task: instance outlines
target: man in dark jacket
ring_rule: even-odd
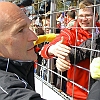
[[[34,75],[33,71],[34,69],[33,64],[34,66],[34,62],[37,58],[37,56],[34,50],[34,48],[33,41],[37,40],[37,37],[29,28],[31,22],[29,19],[19,7],[12,3],[8,2],[0,2],[0,100],[43,100],[38,93],[35,92]]]

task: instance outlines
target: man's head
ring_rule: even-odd
[[[29,28],[31,22],[27,16],[25,14],[19,7],[12,3],[8,2],[0,2],[0,56],[1,56],[15,60],[21,60],[25,61],[32,60],[32,61],[37,59],[37,55],[35,54],[34,49],[33,41],[37,40],[37,37],[36,36]]]
[[[67,14],[67,18],[71,19],[75,19],[75,11],[71,10],[73,11],[68,11]]]
[[[50,26],[50,14],[46,16],[47,17],[42,20],[43,22],[43,29],[45,33],[50,33],[50,29],[51,31]]]
[[[78,19],[79,24],[84,30],[88,30],[88,31],[92,32],[92,27],[95,26],[97,19],[98,19],[97,8],[93,6],[95,4],[91,1],[93,0],[84,0],[80,2],[79,6]]]
[[[42,19],[41,17],[37,17],[36,19],[32,19],[32,21],[31,25],[32,29],[37,36],[39,35],[43,35],[44,33],[44,31],[42,27],[43,24]]]

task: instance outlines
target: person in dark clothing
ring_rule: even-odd
[[[32,0],[22,0],[22,2],[17,4],[17,6],[22,7],[31,6],[32,2],[33,3],[35,2]]]
[[[43,14],[48,12],[49,10],[50,12],[51,0],[45,0],[47,1],[42,1],[40,5],[39,12],[35,11],[36,13]],[[33,2],[34,4],[34,0],[23,0],[22,2],[17,4],[17,6],[22,7],[31,6],[32,4]],[[45,2],[46,2],[46,3],[45,4]],[[45,8],[46,8],[46,9],[45,10]]]
[[[50,12],[51,0],[47,0],[43,2],[42,2],[40,6],[39,14],[43,14],[48,12],[49,10]],[[46,2],[46,3],[45,4],[45,2]],[[46,8],[46,9],[45,10],[45,8]]]
[[[34,61],[37,60],[37,56],[34,50],[34,46],[33,41],[35,41],[37,40],[37,36],[31,31],[29,27],[31,23],[31,22],[29,19],[21,9],[16,5],[12,3],[8,2],[0,2],[0,41],[0,100],[45,100],[41,98],[40,94],[39,94],[35,92],[34,75]]]

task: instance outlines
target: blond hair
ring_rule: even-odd
[[[93,0],[84,0],[82,1],[81,1],[79,5],[79,9],[83,9],[87,7],[91,7],[93,11],[94,14],[94,9],[96,14],[97,12],[97,7],[94,7],[94,3]]]

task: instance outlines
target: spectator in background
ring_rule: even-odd
[[[57,62],[56,66],[60,71],[64,71],[68,70],[67,75],[66,75],[68,79],[72,81],[72,80],[76,83],[87,89],[88,89],[88,85],[89,73],[87,71],[77,68],[72,65],[71,65],[69,69],[66,65],[65,63],[64,65],[62,61],[64,60],[66,61],[65,59],[67,55],[66,55],[67,53],[66,48],[63,47],[74,45],[80,45],[83,41],[87,40],[87,39],[92,37],[92,29],[94,24],[96,26],[96,22],[98,18],[97,8],[95,7],[93,7],[94,4],[92,1],[93,0],[82,0],[79,5],[78,22],[80,27],[77,27],[77,32],[75,27],[70,29],[64,28],[60,33],[51,43],[45,45],[42,50],[41,53],[42,57],[46,58],[48,59],[54,57],[52,56],[57,56]],[[73,85],[70,81],[68,81],[66,86],[67,90],[66,92],[69,96],[73,96],[75,100],[76,99],[81,100],[86,100],[88,93],[86,91],[75,85],[74,84],[74,88]],[[89,65],[90,65],[89,59],[86,59],[86,60],[79,62],[78,65],[83,67],[89,69]],[[98,27],[96,27],[94,35],[99,33]],[[64,40],[65,41],[60,41],[63,36]],[[92,7],[86,7],[88,6],[92,6]],[[94,12],[95,10],[95,14],[94,16]],[[67,64],[70,65],[70,63]],[[83,64],[86,63],[86,65]],[[77,37],[76,35],[77,34]]]
[[[67,23],[66,28],[74,26],[76,21],[75,17],[76,15],[75,16],[75,11],[71,10],[73,11],[68,11],[67,14],[67,18],[68,22]]]
[[[80,49],[79,47],[76,47],[76,51],[74,47],[72,47],[71,51],[68,51],[69,55],[68,53],[69,57],[67,58],[70,58],[70,63],[73,64],[75,63],[76,64],[81,61],[91,57],[92,63],[91,61],[90,68],[90,73],[92,77],[93,78],[95,83],[93,83],[93,86],[91,83],[92,88],[91,86],[87,100],[100,100],[100,93],[99,95],[100,91],[100,34],[98,34],[98,35],[93,38],[93,39],[91,38],[84,42],[80,45]],[[67,63],[69,62],[63,61],[64,65],[65,63],[67,67],[69,67],[71,66],[67,66],[69,65]],[[66,51],[70,49],[66,47],[67,48]],[[74,61],[75,56],[76,54],[76,58]],[[91,52],[92,50],[92,54],[91,56]],[[92,42],[92,46],[91,44]]]
[[[44,31],[42,27],[43,26],[42,17],[40,16],[33,16],[31,26],[32,29],[37,36],[40,35],[44,35]]]
[[[50,25],[50,14],[47,14],[45,18],[41,21],[43,21],[43,29],[45,33],[45,34],[49,34],[51,30]]]
[[[36,14],[43,14],[48,12],[49,10],[50,12],[51,0],[44,0],[42,1],[41,1],[39,9],[39,13],[38,11],[35,11]],[[22,7],[30,6],[36,1],[32,0],[22,0],[22,2],[18,3],[17,6]],[[46,7],[46,11],[45,9]],[[45,2],[46,2],[46,3],[45,4]]]
[[[33,41],[37,40],[37,37],[29,28],[31,22],[27,16],[25,14],[19,7],[12,3],[8,2],[0,2],[0,89],[0,100],[16,100],[20,99],[27,100],[43,100],[38,93],[35,92],[34,75],[33,70],[34,72],[34,68],[33,66],[34,62],[37,58],[37,56],[34,50],[34,48]]]
[[[51,29],[52,29],[50,26],[50,14],[46,14],[46,18],[45,16],[42,21],[43,21],[43,29],[45,33],[46,34],[47,34],[51,33]],[[56,33],[54,34],[59,34],[60,32],[60,25],[59,27],[57,21],[56,23]]]
[[[43,14],[48,12],[49,10],[50,12],[51,0],[43,0],[41,3],[39,11],[39,14]]]
[[[61,29],[65,28],[64,18],[65,16],[63,11],[61,14],[60,12],[60,15],[57,20],[58,21],[61,23]]]
[[[51,33],[52,26],[51,28],[50,25],[50,14],[47,14],[50,12],[48,12],[42,21],[43,21],[43,29],[45,33],[47,38],[46,38],[44,42],[46,43],[44,44],[49,44],[47,43],[51,42],[51,38],[50,41],[48,41],[50,37],[50,36],[53,37],[52,40],[60,33],[60,30],[57,26],[56,29],[56,33]],[[53,85],[55,85],[56,87],[57,81],[56,83],[57,79],[57,75],[54,74],[53,77]],[[54,66],[53,65],[53,70],[57,72],[57,68]],[[45,60],[44,65],[47,65],[47,60]],[[55,65],[55,61],[54,59],[54,63]],[[45,76],[44,74],[45,78],[47,77]],[[47,72],[46,70],[45,72]],[[52,34],[53,35],[51,35],[51,34]]]
[[[35,2],[32,0],[22,0],[21,2],[17,4],[17,6],[22,7],[30,6],[33,5],[31,4]]]
[[[40,16],[35,16],[37,15],[33,16],[33,17],[30,27],[36,35],[36,36],[43,35],[44,35],[44,31],[42,27],[43,23],[42,21],[42,17]],[[35,52],[36,52],[38,57],[37,60],[38,65],[37,63],[36,65],[35,63],[35,72],[38,73],[36,74],[40,76],[40,70],[41,68],[38,64],[40,64],[42,64],[42,58],[40,54],[39,53],[41,49],[44,44],[42,41],[41,43],[40,43],[36,45],[35,45],[34,49],[35,47]],[[45,42],[45,41],[44,40],[44,42]]]

